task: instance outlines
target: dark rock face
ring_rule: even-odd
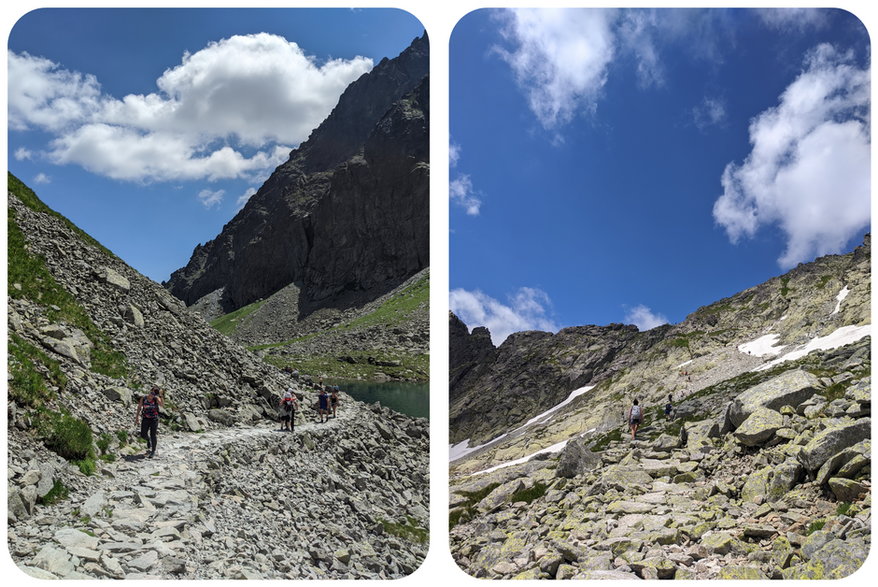
[[[305,302],[302,311],[334,304],[337,297],[354,292],[359,301],[371,299],[429,265],[428,43],[425,34],[393,60],[386,59],[347,88],[332,113],[268,180],[215,239],[195,248],[188,265],[174,272],[165,286],[188,305],[223,287],[221,304],[226,313],[269,295],[291,283],[300,284]]]
[[[450,319],[450,392],[451,442],[472,438],[472,444],[487,440],[499,433],[522,423],[535,414],[561,401],[574,389],[602,380],[632,361],[658,340],[662,327],[641,334],[635,326],[613,324],[605,327],[587,326],[566,328],[556,334],[534,331],[519,332],[511,335],[495,350],[486,328],[475,328],[472,334],[466,334],[466,326],[452,313]]]

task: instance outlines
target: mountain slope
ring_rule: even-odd
[[[481,578],[675,579],[842,578],[859,569],[869,552],[871,512],[871,398],[870,237],[863,244],[850,254],[825,257],[697,311],[680,324],[640,333],[630,326],[585,327],[549,333],[522,333],[494,349],[486,331],[467,331],[452,315],[451,553],[464,571]],[[636,397],[645,409],[645,418],[635,440],[627,429],[624,412]],[[670,393],[673,410],[670,419],[663,414]],[[518,389],[534,380],[543,390]],[[477,410],[479,419],[464,415]]]
[[[479,329],[470,334],[452,323],[450,344],[451,362],[451,442],[471,439],[476,445],[524,422],[529,416],[561,401],[574,389],[588,384],[610,386],[617,398],[639,396],[653,403],[663,403],[668,393],[688,394],[762,364],[755,351],[750,354],[738,350],[737,346],[771,334],[788,349],[848,325],[870,324],[870,238],[849,255],[830,255],[799,266],[790,272],[693,312],[682,323],[641,332],[631,325],[569,327],[554,334],[539,332],[515,333],[496,349]],[[472,344],[480,338],[485,358],[470,366],[454,360],[460,349]],[[843,290],[847,292],[842,303],[837,299]],[[594,413],[593,421],[609,415]],[[681,369],[690,373],[682,378]]]
[[[196,248],[187,266],[175,271],[165,286],[189,306],[209,295],[225,314],[268,296],[292,283],[301,289],[299,308],[303,316],[319,307],[360,304],[388,291],[429,264],[428,169],[428,46],[425,34],[395,59],[385,59],[346,89],[332,113],[267,181],[214,240]]]
[[[410,535],[422,536],[427,522],[428,422],[364,405],[342,394],[338,418],[323,425],[311,422],[317,392],[308,373],[292,379],[216,330],[155,283],[130,268],[63,217],[48,209],[27,187],[10,175],[8,196],[9,230],[8,482],[9,548],[13,560],[30,574],[44,578],[388,578],[408,575],[426,555],[426,544]],[[166,390],[156,460],[144,461],[131,424],[139,395],[156,383]],[[295,434],[274,434],[279,393],[290,387],[303,399]],[[279,495],[314,506],[285,511]],[[279,549],[289,555],[282,560],[268,557]]]

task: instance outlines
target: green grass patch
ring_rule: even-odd
[[[604,450],[613,442],[621,442],[622,432],[621,428],[614,428],[614,429],[604,434],[597,437],[590,447],[592,452],[599,452]]]
[[[525,502],[529,504],[534,501],[534,500],[544,496],[547,490],[547,485],[537,481],[532,487],[513,493],[510,497],[508,501],[512,503],[519,502]]]
[[[93,475],[96,471],[97,467],[96,462],[93,458],[88,458],[72,462],[77,465],[80,471],[84,475],[88,476]]]
[[[45,496],[37,498],[37,503],[41,505],[51,505],[67,499],[70,495],[70,491],[63,483],[58,480],[55,480],[51,489]]]
[[[335,326],[325,331],[313,333],[285,341],[251,346],[246,348],[252,351],[256,351],[286,346],[297,343],[303,342],[321,335],[325,332],[341,332],[381,325],[387,327],[405,322],[414,312],[421,308],[428,310],[429,300],[429,277],[425,276],[401,291],[368,314],[354,319],[349,322]],[[213,325],[223,318],[220,318],[211,323]]]
[[[388,522],[382,519],[380,522],[385,532],[392,535],[411,541],[423,544],[427,542],[429,535],[428,530],[417,526],[417,521],[413,518],[407,516],[407,524]]]
[[[838,515],[847,515],[851,508],[852,503],[848,502],[840,502],[837,504],[836,513]]]
[[[386,301],[371,313],[353,320],[349,323],[340,327],[340,329],[349,329],[379,325],[393,326],[404,321],[413,313],[420,308],[428,309],[429,303],[429,278],[425,276]]]
[[[787,276],[783,276],[785,277],[781,277],[781,288],[780,292],[783,297],[787,297],[788,293],[791,291],[788,287],[789,282],[790,278]]]
[[[107,432],[102,432],[95,443],[99,450],[101,455],[106,455],[112,440],[112,436]]]
[[[124,447],[128,444],[129,434],[126,430],[117,430],[115,434],[120,445]]]
[[[844,383],[835,383],[820,391],[819,393],[825,397],[828,402],[844,397],[847,387]]]
[[[124,354],[115,349],[108,336],[96,326],[84,309],[69,292],[60,285],[50,272],[43,257],[28,252],[27,242],[15,219],[14,210],[10,209],[7,223],[8,267],[8,295],[15,299],[27,299],[44,307],[46,316],[51,322],[67,323],[83,331],[95,346],[91,353],[91,371],[115,378],[124,378],[128,373],[127,361]]]
[[[38,434],[49,449],[70,461],[81,461],[94,458],[94,451],[92,446],[93,434],[88,424],[68,414],[50,411],[45,411],[40,414],[37,427]]]
[[[806,535],[810,535],[815,532],[823,529],[825,525],[826,521],[825,519],[819,519],[811,522],[808,526],[805,533]]]
[[[462,491],[454,492],[465,498],[465,502],[449,514],[449,529],[451,529],[463,521],[471,519],[475,514],[475,506],[496,488],[500,486],[500,483],[494,482],[474,492]]]
[[[313,356],[266,356],[265,361],[279,368],[291,366],[303,373],[339,380],[379,380],[378,373],[383,373],[392,378],[416,381],[429,381],[429,354],[405,355],[398,355],[383,351],[359,351],[346,353],[340,356],[317,355]]]
[[[817,285],[817,289],[821,289],[825,288],[826,284],[832,279],[832,275],[823,275]]]
[[[265,302],[265,300],[260,300],[238,309],[228,314],[222,316],[210,322],[211,326],[223,334],[229,336],[234,332],[241,321],[261,307]]]
[[[688,338],[675,338],[670,341],[671,346],[680,348],[684,348],[689,349],[689,342]]]
[[[52,385],[63,391],[67,384],[67,379],[61,370],[58,362],[48,357],[45,352],[31,344],[14,333],[10,333],[8,340],[8,363],[9,371],[13,378],[9,385],[10,396],[18,402],[33,407],[41,407],[54,397],[54,392],[48,388]]]

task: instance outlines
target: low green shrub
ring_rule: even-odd
[[[94,452],[92,445],[93,437],[90,427],[84,422],[68,414],[49,411],[43,412],[38,427],[38,431],[44,443],[50,449],[69,461],[78,461],[93,458]]]
[[[409,517],[406,524],[402,524],[390,522],[383,520],[380,521],[382,527],[386,533],[405,539],[419,543],[426,543],[428,539],[429,535],[427,530],[418,526],[415,519]]]
[[[518,491],[512,494],[509,499],[509,502],[513,503],[518,502],[524,502],[529,503],[545,495],[548,486],[540,482],[536,482],[532,487]]]
[[[62,482],[55,480],[51,489],[46,495],[37,499],[37,503],[41,505],[51,505],[66,499],[69,497],[70,491]]]

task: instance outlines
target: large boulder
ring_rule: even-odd
[[[728,417],[732,425],[736,428],[742,424],[745,419],[761,407],[778,410],[785,405],[797,406],[812,396],[819,387],[819,381],[817,377],[803,370],[795,370],[786,372],[774,378],[753,387],[738,396],[729,407]]]
[[[582,439],[577,438],[568,442],[562,451],[556,471],[556,476],[567,478],[571,478],[582,473],[596,468],[600,463],[600,457],[590,450]]]
[[[772,409],[763,407],[759,407],[746,418],[736,430],[734,434],[740,443],[746,446],[759,446],[773,436],[776,431],[783,427],[784,421],[784,417],[778,412]]]
[[[807,470],[812,473],[818,471],[823,464],[834,455],[870,437],[871,427],[871,418],[863,418],[854,421],[846,422],[830,427],[819,433],[805,445],[798,455],[798,459]]]
[[[792,458],[774,467],[764,467],[757,470],[748,476],[741,490],[741,501],[755,503],[780,501],[792,487],[796,485],[802,473],[802,466]]]

